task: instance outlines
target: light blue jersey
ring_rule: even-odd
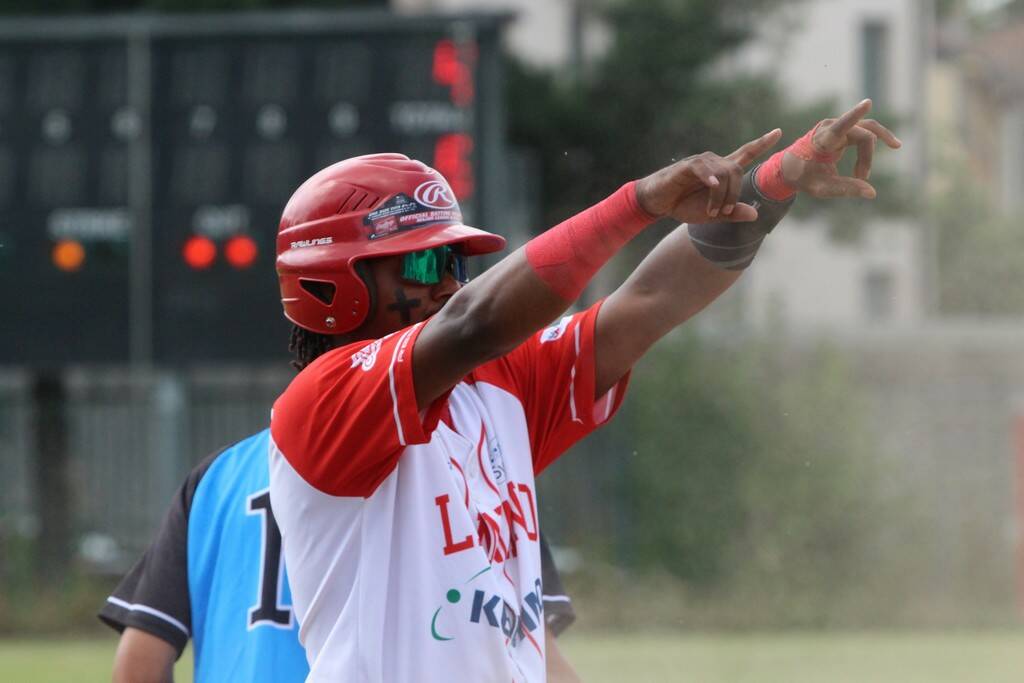
[[[188,527],[188,577],[197,683],[221,681],[283,682],[304,680],[308,672],[305,654],[298,641],[298,629],[291,606],[291,596],[285,574],[280,535],[270,505],[267,461],[269,430],[265,430],[229,448],[213,461],[195,490]]]
[[[291,598],[282,559],[281,538],[269,503],[267,458],[269,430],[265,430],[205,459],[192,471],[176,495],[153,544],[117,588],[99,614],[102,620],[121,631],[126,626],[142,629],[171,643],[181,652],[190,636],[194,642],[196,683],[222,683],[229,681],[281,683],[304,680],[309,671],[291,606]]]

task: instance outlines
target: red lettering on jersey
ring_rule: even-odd
[[[499,564],[505,561],[507,553],[505,551],[506,547],[502,538],[501,530],[497,521],[488,515],[481,513],[478,516],[478,535],[480,543],[487,554],[490,562]]]
[[[453,537],[452,524],[448,508],[451,497],[447,494],[436,496],[435,502],[440,513],[445,542],[444,555],[451,555],[480,545],[491,563],[499,564],[518,556],[518,528],[522,529],[529,541],[537,541],[539,537],[535,503],[532,490],[527,484],[510,482],[506,485],[508,498],[495,506],[492,513],[480,512],[477,516],[476,538],[471,534],[456,542]]]
[[[521,526],[524,530],[529,540],[534,541],[538,539],[537,523],[532,491],[528,485],[520,483],[517,485],[510,481],[507,485],[509,497],[503,504],[505,508],[505,513],[509,520]],[[530,509],[530,519],[526,517],[522,503],[516,489],[526,492],[526,499]]]
[[[521,483],[517,485],[520,492],[525,492],[527,501],[530,508],[530,517],[527,519],[532,520],[532,532],[528,527],[527,532],[529,540],[538,540],[539,534],[536,511],[532,490],[527,484]]]
[[[448,505],[450,498],[448,494],[444,494],[435,498],[435,503],[438,507],[441,517],[445,541],[445,545],[443,549],[444,555],[451,555],[474,547],[474,540],[472,534],[468,534],[465,538],[456,544],[453,539],[450,517],[448,511]]]

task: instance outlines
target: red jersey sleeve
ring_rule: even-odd
[[[602,301],[582,312],[567,316],[533,336],[510,354],[473,372],[475,378],[495,383],[515,393],[523,405],[528,427],[535,473],[539,473],[578,441],[610,419],[621,405],[629,379],[628,373],[605,395],[595,400],[595,325]]]
[[[421,323],[370,343],[360,342],[333,350],[323,355],[299,374],[273,405],[271,432],[276,446],[305,481],[322,492],[337,496],[369,496],[394,469],[405,446],[429,442],[448,394],[436,400],[422,417],[418,411],[412,372],[412,355],[415,341],[422,327]]]

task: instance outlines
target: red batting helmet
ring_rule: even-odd
[[[358,328],[369,315],[370,293],[354,267],[357,260],[401,254],[457,243],[466,256],[500,251],[506,243],[503,237],[463,225],[461,212],[449,184],[438,172],[420,162],[399,154],[379,154],[352,158],[332,165],[311,176],[294,192],[283,212],[278,231],[276,264],[285,316],[298,326],[317,333],[341,334]]]

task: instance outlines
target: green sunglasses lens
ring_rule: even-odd
[[[450,247],[444,246],[431,249],[404,254],[402,278],[411,281],[421,284],[430,285],[439,283],[443,278],[450,251]]]
[[[448,245],[431,249],[404,254],[403,263],[402,278],[408,281],[426,285],[432,285],[441,282],[446,274],[451,274],[460,284],[465,284],[469,281],[466,257]]]

